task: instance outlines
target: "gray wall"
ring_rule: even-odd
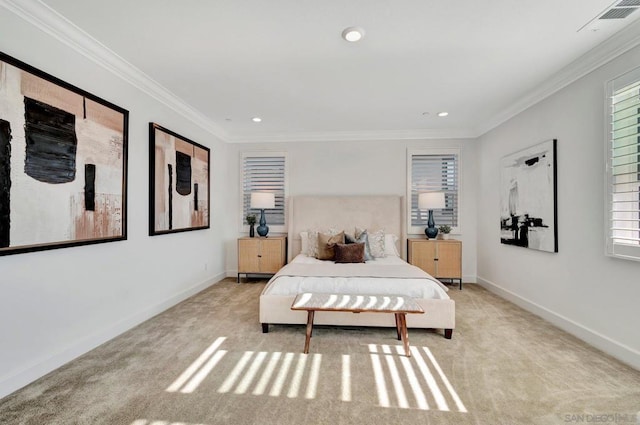
[[[141,322],[223,277],[225,273],[223,245],[224,230],[229,227],[224,221],[227,190],[225,185],[227,146],[209,133],[43,32],[0,7],[0,50],[29,64],[129,110],[128,241],[117,242],[0,257],[0,397],[5,395]],[[208,230],[153,237],[148,237],[148,124],[151,120],[212,149],[212,228]]]
[[[230,182],[230,210],[236,223],[235,230],[241,232],[242,216],[240,200],[240,159],[242,152],[263,151],[287,152],[289,164],[288,176],[289,196],[304,195],[360,195],[385,194],[406,196],[407,184],[407,149],[416,149],[454,147],[461,148],[461,204],[460,217],[462,234],[452,236],[463,241],[463,276],[468,281],[475,281],[476,277],[476,165],[476,141],[469,139],[451,139],[445,140],[404,141],[399,140],[389,141],[297,142],[289,143],[235,144],[229,146],[229,175],[235,180]],[[235,274],[237,269],[237,254],[235,240],[227,243],[227,268],[230,276]]]
[[[532,107],[480,138],[478,153],[478,191],[483,195],[478,197],[478,279],[482,284],[634,366],[640,369],[640,334],[638,330],[640,290],[640,262],[609,258],[604,255],[604,196],[605,130],[604,87],[606,81],[640,65],[640,48],[635,48]],[[558,139],[558,213],[559,253],[552,254],[500,244],[499,221],[499,163],[501,156],[552,138]]]

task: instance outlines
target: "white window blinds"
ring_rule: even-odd
[[[447,225],[453,228],[458,228],[459,172],[459,152],[449,153],[410,153],[410,177],[411,181],[410,202],[410,226],[415,227],[426,227],[429,213],[418,209],[418,193],[437,191],[445,193],[445,200],[446,208],[433,210],[436,226]]]
[[[609,83],[608,88],[609,101],[607,155],[608,198],[607,203],[607,254],[615,256],[640,260],[640,68]]]
[[[269,192],[275,194],[275,209],[265,209],[265,215],[268,226],[285,226],[286,170],[286,154],[264,154],[244,153],[242,157],[242,201],[243,205],[242,212],[242,223],[245,224],[245,217],[249,214],[255,214],[258,221],[260,217],[260,210],[250,208],[251,192]]]

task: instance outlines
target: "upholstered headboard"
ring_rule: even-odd
[[[406,241],[405,212],[404,197],[395,195],[385,195],[329,196],[305,196],[289,197],[288,202],[288,257],[289,261],[301,252],[300,232],[311,230],[325,230],[331,228],[342,230],[352,233],[355,226],[373,231],[382,229],[387,233],[391,233],[397,235],[399,239],[397,245],[398,251],[405,258]]]

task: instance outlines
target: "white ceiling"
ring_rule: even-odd
[[[540,88],[562,84],[558,77],[577,59],[589,61],[586,53],[640,17],[640,9],[624,20],[608,22],[597,31],[583,27],[612,5],[612,0],[321,0],[82,0],[42,0],[46,4],[205,116],[225,141],[315,140],[416,137],[476,137],[508,117],[525,101],[540,96]],[[348,43],[339,36],[344,28],[355,25],[365,28],[366,37],[358,43]],[[449,111],[449,117],[437,118],[438,111]],[[250,120],[257,115],[264,120],[257,125]]]

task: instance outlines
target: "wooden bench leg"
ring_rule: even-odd
[[[397,338],[398,340],[402,340],[401,328],[400,323],[400,318],[399,320],[400,313],[395,313],[395,318],[397,334]]]
[[[309,350],[310,340],[312,334],[314,315],[315,310],[309,310],[308,312],[308,316],[306,332],[306,336],[304,349],[303,353],[308,354]]]
[[[406,323],[406,315],[405,313],[401,313],[397,315],[400,322],[401,331],[403,344],[405,350],[405,354],[407,357],[411,357],[407,328]]]

